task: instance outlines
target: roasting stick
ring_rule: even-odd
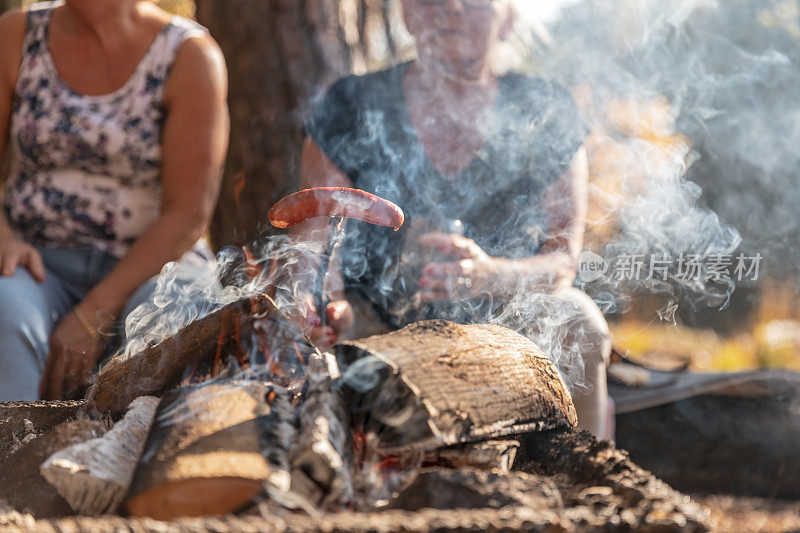
[[[340,216],[334,216],[329,218],[330,230],[328,234],[326,246],[320,259],[320,264],[315,281],[315,288],[314,290],[316,310],[322,327],[326,325],[327,314],[326,310],[329,299],[326,294],[324,288],[325,279],[331,262],[336,251],[341,245],[344,239],[344,226],[345,218]]]
[[[270,209],[268,215],[272,225],[279,228],[289,228],[309,219],[319,217],[329,217],[331,227],[315,281],[314,290],[316,308],[321,324],[325,326],[327,301],[324,288],[324,282],[332,257],[344,239],[344,223],[346,218],[356,219],[375,225],[394,228],[396,232],[404,223],[404,213],[398,206],[387,200],[361,190],[343,187],[317,187],[300,191],[283,198]]]

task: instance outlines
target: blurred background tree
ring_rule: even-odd
[[[232,137],[221,197],[212,228],[212,241],[217,246],[232,243],[243,244],[272,233],[266,219],[267,210],[274,201],[296,188],[303,122],[313,101],[322,95],[327,86],[341,76],[353,72],[362,73],[392,60],[409,47],[400,29],[397,0],[272,0],[256,2],[249,0],[198,0],[196,15],[199,22],[208,27],[221,46],[227,59],[230,78],[230,104],[232,124]]]

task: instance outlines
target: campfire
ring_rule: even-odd
[[[249,282],[259,273],[246,250],[227,249],[219,277],[227,284],[240,285],[241,296],[138,353],[118,355],[100,371],[84,403],[12,404],[2,407],[5,424],[16,440],[7,447],[0,470],[7,476],[0,497],[14,512],[2,515],[7,523],[35,526],[48,518],[65,527],[145,527],[147,518],[168,521],[211,515],[225,516],[227,530],[240,530],[240,520],[284,521],[288,530],[329,529],[370,529],[374,523],[385,529],[450,530],[642,527],[654,530],[694,531],[706,529],[704,513],[692,502],[632,463],[625,453],[576,429],[577,418],[571,397],[554,363],[533,342],[509,329],[492,325],[462,325],[440,320],[419,322],[392,333],[340,343],[328,351],[319,350],[279,305],[275,289]],[[352,216],[334,205],[323,208],[335,216]]]
[[[200,347],[202,336],[218,336],[211,323],[229,320],[228,331],[243,331],[261,319],[283,325],[284,341],[296,347],[288,332],[299,334],[273,307],[254,315],[236,312],[243,304],[184,327],[178,334],[100,374],[87,403],[5,407],[19,410],[42,433],[4,459],[3,471],[11,474],[2,494],[7,503],[40,518],[76,514],[92,516],[121,513],[130,517],[172,520],[190,516],[244,514],[265,517],[282,516],[310,524],[321,516],[355,527],[362,512],[369,521],[378,513],[397,522],[397,512],[413,513],[457,527],[482,516],[496,524],[583,525],[623,524],[681,531],[704,530],[703,513],[687,499],[630,462],[625,453],[574,429],[576,412],[553,363],[529,340],[499,326],[463,326],[439,320],[419,323],[390,334],[339,344],[332,353],[322,353],[308,343],[296,344],[306,373],[301,380],[213,377],[198,383],[180,385],[179,374],[158,365],[147,366],[157,353],[170,354],[175,365],[212,368],[218,350],[214,343],[189,362],[176,346]],[[237,349],[225,349],[220,367],[241,367]],[[472,510],[461,516],[446,513],[454,509]],[[160,400],[151,395],[166,389]],[[232,332],[225,340],[238,343]]]

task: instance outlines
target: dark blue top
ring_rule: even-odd
[[[426,156],[410,118],[402,83],[408,62],[386,70],[362,76],[351,76],[341,79],[329,91],[304,129],[320,148],[357,187],[397,203],[406,212],[406,225],[398,232],[355,221],[348,221],[347,236],[340,256],[347,287],[356,290],[373,303],[382,318],[395,327],[410,320],[438,316],[463,321],[477,319],[473,312],[463,315],[447,306],[422,310],[409,308],[420,269],[408,268],[404,248],[421,230],[419,224],[424,219],[423,228],[447,227],[452,220],[461,220],[465,236],[474,239],[489,255],[514,258],[534,255],[548,232],[540,194],[566,170],[584,139],[584,130],[570,94],[556,84],[519,74],[500,76],[498,97],[487,126],[485,143],[472,163],[454,177],[444,177]],[[475,301],[466,306],[475,311]]]

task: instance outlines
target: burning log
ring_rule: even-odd
[[[334,358],[314,355],[307,368],[307,383],[303,393],[303,402],[299,413],[300,430],[292,446],[290,455],[292,479],[290,491],[298,506],[309,511],[347,504],[352,500],[352,466],[353,446],[350,436],[349,418],[340,396],[332,388],[332,379],[339,377],[337,364]]]
[[[558,427],[571,428],[576,425],[577,417],[568,391],[553,362],[530,340],[508,329],[490,325],[462,325],[436,320],[415,324],[389,334],[343,343],[337,346],[337,354],[342,370],[341,387],[355,424],[365,432],[377,435],[380,450],[387,453],[406,452],[411,449],[428,450],[461,443]]]
[[[83,515],[94,515],[114,512],[122,501],[131,483],[136,465],[141,454],[153,420],[159,400],[154,397],[141,397],[132,403],[126,415],[104,436],[66,448],[56,453],[44,462],[40,468],[41,475],[48,481],[76,512]]]
[[[263,357],[272,365],[272,370],[280,372],[279,363],[314,351],[304,334],[281,314],[273,300],[265,295],[257,295],[236,301],[182,328],[175,334],[137,354],[117,356],[100,370],[88,395],[87,410],[97,415],[110,414],[117,419],[135,398],[142,396],[158,396],[179,385],[189,369],[205,364],[211,367],[219,366],[218,360],[229,351],[245,358],[251,354],[242,354],[241,337],[244,332],[255,334]]]
[[[278,491],[289,489],[288,446],[294,435],[294,413],[285,390],[279,387],[253,382],[232,381],[223,383],[186,387],[168,393],[161,399],[156,418],[124,507],[131,515],[166,520],[182,516],[200,516],[206,514],[223,514],[237,511],[251,502],[268,486]]]
[[[0,462],[0,470],[3,474],[3,483],[0,483],[0,498],[19,511],[29,512],[36,517],[50,517],[70,515],[74,513],[67,503],[49,483],[40,475],[39,467],[47,458],[63,448],[95,438],[103,434],[105,430],[105,425],[99,422],[74,421],[59,424],[44,434],[37,437],[4,460]]]

